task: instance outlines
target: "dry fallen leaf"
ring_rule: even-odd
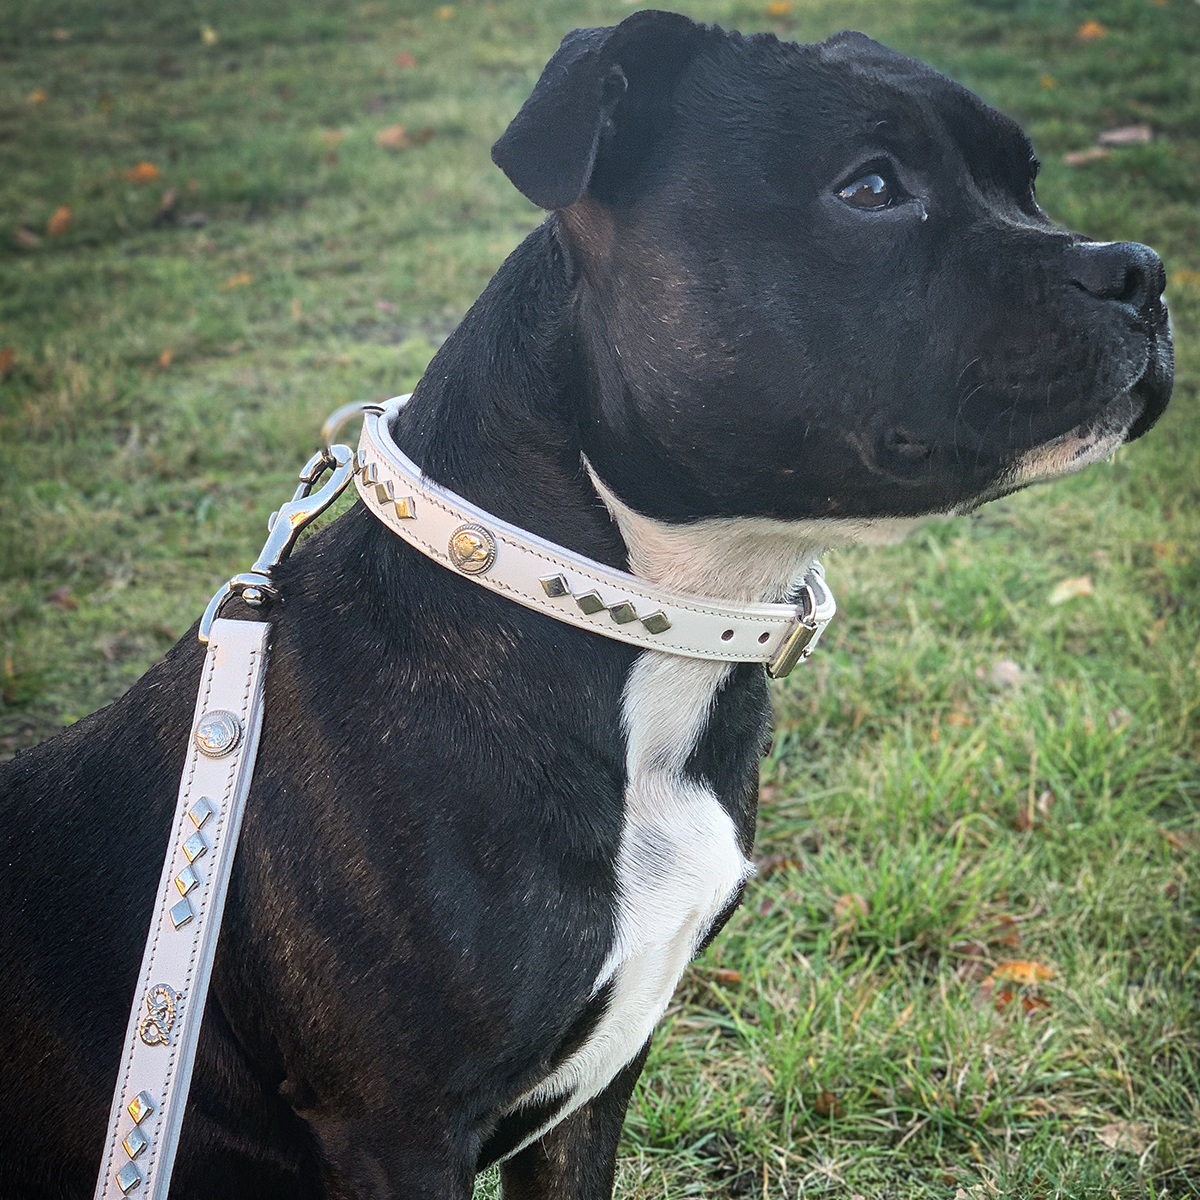
[[[1039,77],[1039,86],[1044,89],[1050,90],[1058,87],[1058,82],[1054,77],[1048,74],[1044,74]]]
[[[413,68],[417,66],[417,59],[411,52],[403,52],[395,57],[394,61],[396,66],[403,68]]]
[[[955,727],[970,727],[974,723],[971,717],[965,713],[957,710],[953,710],[947,714],[945,719],[947,725]]]
[[[72,595],[69,585],[63,585],[53,591],[47,598],[47,604],[63,611],[70,611],[78,608],[78,603]]]
[[[845,1109],[838,1097],[830,1091],[823,1090],[817,1095],[814,1105],[814,1111],[819,1116],[840,1118],[845,1115]]]
[[[758,877],[765,880],[781,870],[794,870],[799,872],[803,870],[803,863],[798,859],[786,853],[776,853],[763,856],[755,861]]]
[[[405,125],[393,125],[382,129],[377,132],[374,139],[376,145],[389,150],[407,149],[411,144]]]
[[[172,348],[166,348],[160,352],[157,361],[158,368],[164,370],[171,366],[174,356],[174,352]]]
[[[741,983],[743,978],[741,972],[732,969],[718,968],[713,971],[713,978],[715,982],[727,985],[737,985]]]
[[[30,91],[27,96],[27,102],[31,104],[38,105],[45,103],[48,98],[48,92],[44,89],[39,87]]]
[[[1057,583],[1051,591],[1048,598],[1048,603],[1052,606],[1058,606],[1071,599],[1092,595],[1095,592],[1091,576],[1068,577]]]
[[[72,210],[66,205],[57,207],[48,220],[45,233],[49,236],[60,236],[66,233],[70,227],[72,219]]]
[[[454,17],[455,13],[454,7],[450,5],[442,5],[435,12],[436,18],[440,20],[448,20]]]
[[[1145,1125],[1126,1121],[1115,1121],[1096,1131],[1098,1139],[1108,1148],[1123,1153],[1142,1155],[1153,1140],[1151,1132]]]
[[[249,272],[241,271],[229,277],[221,283],[220,289],[226,291],[249,285],[253,282],[253,277]]]
[[[1101,132],[1096,139],[1099,146],[1121,146],[1145,144],[1153,142],[1153,130],[1149,125],[1142,124],[1118,127]]]
[[[211,46],[217,43],[219,36],[215,29],[209,25],[206,24],[201,26],[200,35],[202,44],[206,46]]]
[[[1111,150],[1103,147],[1091,147],[1083,150],[1070,152],[1063,156],[1063,161],[1065,165],[1073,167],[1082,166],[1111,157]]]
[[[6,376],[11,368],[15,357],[15,350],[11,347],[4,347],[0,349],[0,381]]]
[[[840,927],[852,927],[860,918],[866,918],[869,914],[869,905],[867,901],[862,895],[855,893],[845,893],[838,897],[834,904],[833,915],[835,923]]]
[[[149,183],[159,178],[161,174],[160,170],[154,164],[147,161],[141,161],[124,172],[124,177],[127,182],[138,185]]]
[[[1055,975],[1054,970],[1036,962],[1024,960],[1011,960],[1000,964],[992,971],[991,978],[996,980],[1024,985],[1029,985],[1053,979]]]
[[[1172,272],[1169,278],[1169,282],[1187,285],[1191,285],[1200,284],[1200,270],[1180,269]]]
[[[1107,36],[1107,28],[1101,23],[1094,19],[1088,19],[1080,25],[1077,31],[1077,36],[1082,40],[1087,41],[1098,40]]]
[[[772,0],[765,6],[765,13],[767,17],[774,19],[778,19],[786,17],[790,14],[792,7],[790,0]]]

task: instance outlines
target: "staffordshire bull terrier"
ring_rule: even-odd
[[[955,83],[857,33],[800,46],[643,10],[615,27],[570,33],[492,153],[517,189],[552,214],[506,261],[391,422],[391,437],[432,479],[527,532],[679,592],[734,601],[782,601],[824,546],[888,534],[1083,466],[1146,432],[1167,406],[1173,367],[1159,258],[1143,245],[1098,243],[1052,225],[1035,200],[1036,160],[1020,128]],[[608,1198],[622,1118],[654,1027],[690,957],[723,925],[750,869],[760,753],[768,734],[769,700],[762,667],[676,656],[607,639],[513,603],[413,549],[360,503],[280,568],[260,754],[231,885],[172,1191],[174,1198],[467,1198],[477,1171],[500,1160],[508,1200]],[[3,768],[0,843],[0,1194],[12,1200],[90,1196],[201,668],[202,649],[189,635],[123,697]]]

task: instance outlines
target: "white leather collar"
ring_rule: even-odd
[[[358,452],[355,484],[369,511],[405,541],[444,566],[509,599],[567,623],[619,641],[682,656],[733,662],[761,662],[773,677],[782,677],[810,654],[837,608],[818,562],[806,574],[795,604],[733,603],[669,591],[630,574],[613,569],[511,525],[432,481],[394,444],[387,426],[408,397],[402,396],[366,410]]]

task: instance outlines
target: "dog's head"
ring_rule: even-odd
[[[842,34],[816,46],[782,43],[770,35],[743,37],[672,14],[645,11],[613,27],[569,34],[492,156],[528,198],[553,211],[576,281],[575,300],[589,391],[584,446],[599,475],[634,509],[672,521],[690,517],[869,518],[961,511],[1027,483],[1072,471],[1147,431],[1165,408],[1172,388],[1172,355],[1159,257],[1139,243],[1098,243],[1054,226],[1036,203],[1032,146],[1017,125],[944,76],[859,34]]]

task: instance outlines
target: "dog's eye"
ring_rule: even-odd
[[[876,173],[871,173],[856,180],[844,187],[838,192],[839,198],[853,207],[861,209],[878,209],[890,206],[895,202],[894,190],[884,178]]]

